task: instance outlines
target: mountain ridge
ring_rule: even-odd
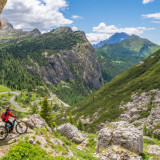
[[[128,69],[138,63],[145,58],[153,53],[159,49],[160,49],[160,46],[156,44],[153,43],[147,39],[141,38],[140,37],[135,35],[136,36],[131,36],[131,37],[121,42],[119,42],[112,44],[106,44],[101,47],[96,49],[97,56],[99,60],[100,66],[101,64],[102,73],[104,80],[108,82]]]
[[[99,48],[106,44],[107,43],[111,44],[114,43],[120,42],[124,40],[130,38],[128,37],[132,37],[126,33],[122,32],[120,33],[116,33],[109,38],[105,40],[93,45],[95,49],[96,48]]]
[[[26,38],[34,37],[35,36],[41,34],[41,32],[36,28],[31,31],[24,31],[21,29],[15,29],[11,23],[5,18],[1,18],[0,20],[2,23],[2,25],[0,29],[0,44],[7,43],[16,42],[14,41],[22,40]]]
[[[0,55],[0,62],[1,60],[0,68],[4,73],[0,76],[1,80],[1,84],[3,83],[8,86],[12,88],[16,88],[20,90],[26,88],[31,90],[38,86],[44,86],[52,90],[56,94],[65,102],[70,104],[70,105],[77,102],[90,93],[95,90],[99,89],[103,83],[103,79],[101,73],[101,69],[97,59],[95,51],[92,45],[88,41],[84,32],[78,31],[73,32],[71,28],[65,27],[59,27],[61,28],[55,29],[50,32],[33,36],[29,38],[22,39],[21,41],[14,41],[14,43],[9,43],[1,48]],[[11,71],[16,73],[11,78]],[[73,97],[76,95],[77,99]],[[68,98],[72,96],[72,99]],[[17,63],[19,65],[16,67]],[[9,80],[12,79],[12,82]],[[5,53],[5,57],[3,56]],[[37,79],[37,81],[34,80]]]

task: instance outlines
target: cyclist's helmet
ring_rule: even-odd
[[[6,109],[8,109],[12,106],[8,105],[7,104]]]

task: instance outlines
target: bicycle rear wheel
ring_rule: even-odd
[[[0,141],[3,140],[5,140],[7,138],[8,134],[8,129],[6,127],[2,126],[0,126]]]
[[[16,129],[17,133],[21,134],[25,134],[27,132],[28,126],[27,127],[26,123],[22,122],[18,122],[16,126]]]

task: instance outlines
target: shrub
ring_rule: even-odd
[[[53,157],[49,156],[46,151],[39,147],[37,144],[33,145],[31,144],[27,141],[21,141],[13,147],[9,152],[8,155],[1,159],[4,160],[27,160],[25,159],[34,160],[41,160],[39,159],[48,160],[53,160]]]
[[[68,120],[68,122],[72,124],[73,126],[74,124],[74,120],[71,112],[70,112]]]
[[[84,126],[81,120],[82,119],[79,119],[77,127],[80,131],[84,131]]]

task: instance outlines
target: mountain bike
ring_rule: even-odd
[[[27,131],[28,127],[25,122],[21,121],[22,122],[17,121],[16,118],[15,118],[12,123],[13,125],[13,130],[15,126],[15,128],[17,133],[20,134],[25,134]],[[5,140],[7,137],[9,133],[10,128],[11,126],[10,125],[6,123],[5,126],[0,126],[0,141],[3,140]],[[16,125],[15,123],[16,121]]]

